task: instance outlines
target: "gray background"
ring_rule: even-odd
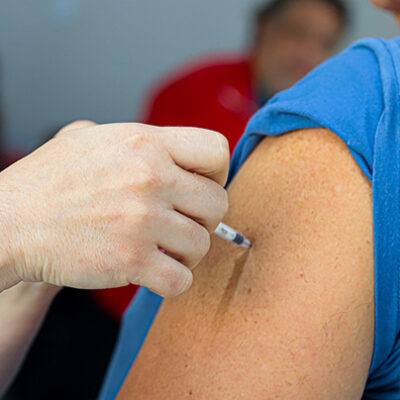
[[[258,0],[47,0],[0,0],[0,38],[2,110],[7,145],[29,150],[35,147],[47,136],[62,124],[80,118],[91,119],[99,122],[130,121],[137,115],[144,94],[149,85],[164,72],[176,65],[194,56],[223,49],[232,50],[241,48],[249,38],[248,30],[251,14]],[[392,18],[370,6],[367,0],[345,0],[353,9],[354,24],[342,45],[365,36],[378,36],[389,37],[397,35],[397,27]]]

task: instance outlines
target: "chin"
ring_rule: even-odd
[[[371,0],[372,3],[378,7],[385,9],[386,9],[395,13],[397,18],[400,18],[400,1],[398,0]]]

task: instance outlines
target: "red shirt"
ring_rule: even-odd
[[[242,55],[230,55],[213,57],[190,63],[162,80],[152,92],[143,112],[141,120],[145,123],[160,126],[191,126],[214,130],[223,134],[227,137],[232,152],[243,133],[249,119],[256,111],[258,103],[253,86],[253,79],[251,71],[251,64],[248,58]],[[136,286],[131,285],[123,288],[95,291],[94,295],[97,301],[113,316],[119,320],[137,289]]]
[[[250,60],[244,56],[232,55],[224,57],[219,56],[195,62],[181,68],[173,74],[166,77],[154,90],[142,115],[144,123],[161,126],[191,126],[214,130],[224,134],[230,140],[231,152],[244,132],[248,120],[256,111],[258,102],[254,94]]]

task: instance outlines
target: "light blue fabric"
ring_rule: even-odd
[[[142,287],[132,301],[130,306],[124,314],[116,348],[110,363],[102,389],[100,393],[99,400],[114,399],[118,393],[130,369],[140,350],[162,302],[163,298]]]
[[[376,320],[374,353],[364,397],[369,400],[400,399],[400,328],[399,324],[400,230],[400,112],[399,107],[400,39],[391,40],[367,39],[357,43],[344,52],[323,64],[292,88],[277,95],[253,117],[244,136],[236,149],[231,167],[230,181],[265,135],[279,135],[293,130],[314,127],[327,127],[339,136],[346,144],[365,175],[371,180],[373,187],[375,254],[375,292]],[[114,399],[124,378],[135,359],[161,303],[162,299],[143,288],[125,316],[120,339],[100,399],[105,400]]]

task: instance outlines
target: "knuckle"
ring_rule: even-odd
[[[193,246],[193,262],[196,264],[207,254],[210,248],[211,241],[209,232],[203,226],[196,224],[196,227],[194,228],[194,232],[192,236]]]
[[[187,241],[187,245],[190,245],[190,250],[187,250],[184,256],[182,261],[185,265],[191,269],[195,267],[200,261],[208,252],[210,248],[211,242],[210,235],[207,229],[203,226],[193,220],[189,219],[185,219],[183,223],[181,223],[180,229],[182,233],[185,237]]]
[[[174,164],[174,165],[169,166],[168,169],[164,169],[162,172],[161,178],[163,182],[165,188],[169,188],[170,192],[174,193],[180,190],[183,184],[183,181],[181,173],[180,168]]]
[[[215,189],[213,195],[210,199],[207,208],[207,214],[204,219],[206,226],[209,232],[213,232],[218,224],[223,218],[226,214],[228,210],[229,206],[229,200],[227,191],[223,188],[217,184],[215,184]]]
[[[124,135],[126,140],[125,143],[129,150],[135,150],[142,147],[143,145],[150,144],[154,143],[154,137],[152,127],[144,124],[134,123],[127,124],[122,124],[122,132]]]
[[[147,248],[139,243],[135,242],[133,246],[130,246],[121,254],[122,258],[121,262],[126,265],[133,269],[138,269],[146,261],[148,252]]]
[[[142,185],[144,189],[152,190],[156,190],[161,188],[163,183],[163,181],[158,171],[154,170],[153,168],[149,168],[149,169],[146,174],[143,181],[142,180]]]
[[[149,142],[145,135],[139,134],[138,136],[129,140],[127,145],[129,153],[134,152],[134,171],[129,173],[128,182],[128,186],[135,192],[145,194],[150,191],[151,193],[154,189],[159,190],[167,184],[165,177],[168,176],[162,167],[162,163],[155,147],[152,143]],[[131,165],[130,172],[132,169]]]
[[[150,283],[146,281],[147,274],[146,270],[148,262],[149,253],[150,253],[149,249],[135,242],[129,249],[122,253],[119,261],[119,265],[125,266],[125,270],[127,278],[126,279],[128,282],[139,285],[146,285]]]
[[[121,207],[121,210],[116,213],[111,213],[102,223],[107,226],[107,228],[120,245],[128,244],[133,249],[135,254],[140,243],[149,241],[149,232],[151,232],[153,228],[154,222],[157,218],[157,213],[151,205],[139,202],[135,202],[134,204],[128,207]],[[133,239],[136,243],[131,243]]]
[[[206,254],[207,254],[210,248],[211,242],[210,235],[208,231],[203,227],[201,227],[201,232],[199,240],[200,255],[202,259]]]
[[[230,154],[229,143],[227,139],[224,135],[221,134],[216,132],[215,134],[215,138],[216,144],[214,149],[215,153],[215,159],[217,164],[221,169],[226,168],[228,167],[230,160]]]
[[[147,143],[149,139],[148,137],[148,133],[140,131],[138,131],[136,127],[132,127],[132,130],[128,131],[129,135],[127,140],[126,141],[126,145],[129,150],[136,150],[136,149],[141,147],[144,143]]]
[[[135,236],[141,236],[148,230],[152,229],[153,222],[155,218],[155,212],[153,208],[148,205],[144,204],[139,207],[139,206],[133,211],[131,216],[129,219],[129,223],[127,228],[131,233],[135,233]]]
[[[193,278],[192,274],[189,269],[184,268],[178,270],[174,268],[164,268],[161,279],[162,278],[165,283],[165,290],[164,297],[173,297],[177,296],[181,294],[185,291],[191,286]]]
[[[229,201],[228,192],[224,189],[221,187],[217,202],[216,203],[218,208],[217,213],[217,220],[222,220],[223,216],[224,217],[228,210],[229,206]]]
[[[223,190],[224,195],[224,199],[223,203],[224,205],[223,212],[223,216],[225,216],[229,209],[229,198],[228,191],[224,189]]]
[[[144,193],[156,191],[163,186],[163,180],[161,175],[161,171],[158,171],[154,166],[147,162],[142,162],[139,169],[135,172],[135,176],[133,177],[130,185],[135,192],[142,192]]]

